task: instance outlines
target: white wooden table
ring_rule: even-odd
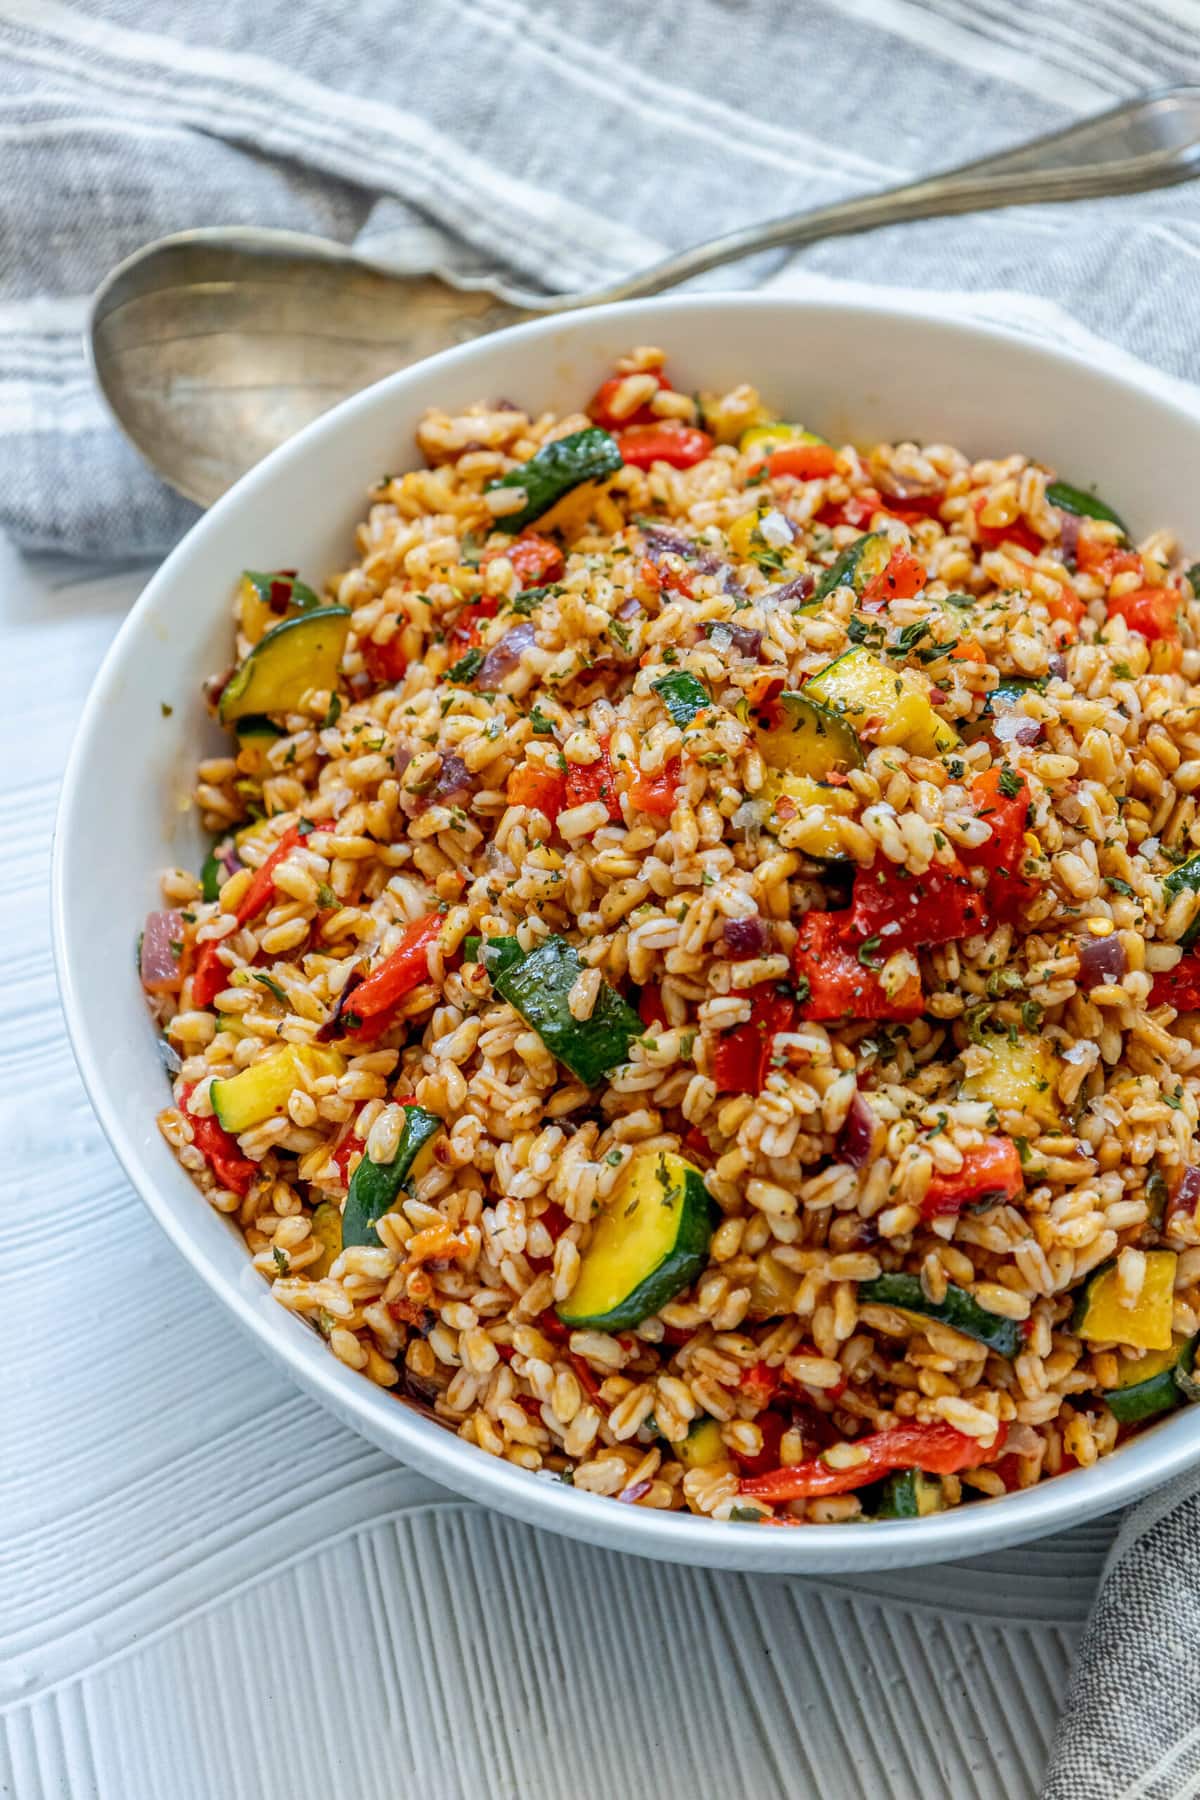
[[[1036,1546],[942,1569],[809,1583],[652,1566],[536,1533],[439,1490],[349,1435],[263,1361],[162,1237],[119,1172],[84,1099],[58,1010],[49,943],[47,876],[57,785],[86,687],[146,570],[93,571],[66,563],[27,564],[0,545],[0,1287],[2,1310],[0,1513],[0,1793],[15,1800],[304,1800],[308,1798],[607,1800],[638,1790],[668,1800],[718,1795],[1020,1800],[1035,1793],[1077,1635],[1112,1528],[1103,1523]]]

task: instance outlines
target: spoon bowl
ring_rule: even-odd
[[[922,218],[1014,205],[1142,191],[1191,179],[1200,171],[1200,87],[1180,86],[1151,93],[1023,145],[901,186],[726,234],[590,294],[503,298],[481,283],[452,285],[434,273],[386,271],[330,240],[283,231],[215,228],[185,232],[148,245],[115,269],[96,295],[90,327],[90,352],[97,382],[118,424],[152,468],[184,496],[206,507],[273,449],[340,401],[399,369],[482,334],[544,314],[652,295],[752,253]]]
[[[162,240],[137,253],[113,273],[96,302],[91,329],[91,355],[97,382],[117,421],[148,462],[186,497],[206,507],[273,449],[340,401],[396,370],[459,343],[534,315],[481,288],[461,291],[432,274],[398,275],[377,270],[321,239],[283,232],[194,231]]]

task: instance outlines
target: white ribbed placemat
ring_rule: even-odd
[[[0,1793],[18,1800],[291,1800],[310,1795],[396,1796],[602,1800],[640,1788],[664,1800],[720,1793],[1022,1800],[1036,1790],[1077,1633],[1114,1526],[1106,1522],[964,1565],[808,1583],[654,1566],[539,1534],[444,1493],[349,1435],[260,1358],[160,1235],[119,1172],[84,1099],[57,1006],[49,944],[47,873],[56,788],[85,690],[145,572],[24,564],[0,547],[0,1092],[3,1457],[0,1461]],[[945,303],[1095,348],[1050,309],[985,296]]]

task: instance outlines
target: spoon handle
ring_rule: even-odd
[[[722,265],[770,248],[804,245],[831,236],[851,234],[903,221],[1023,204],[1053,202],[1143,191],[1188,180],[1200,173],[1200,86],[1182,85],[1153,91],[1108,111],[1022,145],[901,186],[733,232],[687,250],[587,298],[587,305],[619,301],[656,293]]]

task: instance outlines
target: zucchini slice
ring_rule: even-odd
[[[1192,1377],[1197,1339],[1176,1337],[1168,1350],[1148,1352],[1139,1359],[1122,1358],[1120,1375],[1116,1388],[1103,1392],[1102,1397],[1120,1424],[1138,1423],[1175,1408],[1186,1398],[1196,1398],[1187,1390],[1195,1385]]]
[[[320,609],[323,603],[317,593],[292,572],[283,571],[269,572],[246,570],[242,574],[239,590],[239,621],[241,630],[252,642],[256,642],[283,619]]]
[[[832,771],[863,767],[864,759],[858,737],[843,715],[810,695],[811,682],[803,693],[785,691],[772,702],[770,712],[753,714],[756,747],[768,768],[822,780]]]
[[[852,790],[821,783],[806,775],[781,774],[771,771],[760,793],[771,807],[766,829],[776,832],[795,814],[820,805],[829,816],[806,845],[806,853],[813,857],[841,862],[846,860],[836,822],[837,817],[853,817],[858,803]]]
[[[644,1031],[639,1017],[607,982],[602,982],[590,1019],[577,1021],[571,1014],[568,1002],[571,989],[585,967],[574,947],[561,937],[550,936],[531,953],[494,969],[484,952],[494,989],[524,1017],[559,1061],[588,1086],[594,1086],[613,1069],[628,1060],[629,1046]]]
[[[878,1500],[874,1509],[874,1516],[878,1518],[918,1518],[945,1510],[945,1501],[940,1480],[916,1468],[895,1472],[886,1478],[878,1490]]]
[[[1174,868],[1163,881],[1163,897],[1168,906],[1183,892],[1200,893],[1200,851]],[[1194,918],[1178,941],[1181,948],[1186,951],[1194,947],[1200,935],[1200,906]]]
[[[879,745],[901,745],[924,757],[954,750],[959,741],[956,731],[936,714],[930,701],[928,684],[914,671],[893,669],[863,647],[855,646],[818,671],[805,684],[804,697],[836,712],[860,730],[870,721],[870,736]]]
[[[691,1423],[686,1437],[680,1442],[672,1446],[678,1459],[687,1469],[709,1467],[729,1460],[718,1421],[711,1417],[703,1415]]]
[[[524,491],[526,503],[519,512],[505,515],[498,523],[500,528],[515,534],[544,515],[566,495],[583,484],[600,481],[613,474],[624,465],[616,439],[607,431],[593,426],[545,444],[526,462],[487,484],[487,492],[503,487]]]
[[[201,868],[200,877],[203,901],[207,903],[215,902],[219,899],[220,889],[227,876],[226,866],[218,859],[216,852],[218,846],[223,840],[218,839],[207,853]]]
[[[478,951],[474,960],[481,961],[494,982],[497,975],[523,960],[525,954],[517,937],[513,936],[495,937],[481,942],[477,937],[474,941]],[[467,939],[468,945],[473,940]]]
[[[711,696],[699,679],[687,671],[677,671],[655,680],[651,685],[660,696],[674,724],[681,729],[686,729],[700,713],[713,704]]]
[[[327,1276],[342,1247],[342,1222],[339,1208],[332,1201],[323,1201],[314,1210],[311,1226],[311,1238],[320,1245],[320,1256],[305,1267],[303,1273],[311,1280],[321,1280]]]
[[[419,1106],[408,1106],[406,1110],[405,1125],[395,1157],[387,1164],[375,1164],[364,1154],[352,1176],[341,1220],[341,1247],[380,1244],[374,1222],[392,1209],[401,1192],[427,1171],[433,1160],[433,1142],[443,1127],[442,1120]]]
[[[1022,1342],[1018,1322],[987,1311],[963,1288],[949,1283],[944,1300],[934,1303],[926,1295],[918,1276],[891,1272],[858,1286],[858,1303],[879,1304],[909,1315],[919,1324],[923,1318],[931,1318],[983,1344],[998,1355],[1012,1359],[1017,1353]]]
[[[228,725],[247,716],[293,711],[308,691],[335,689],[351,617],[348,608],[333,606],[302,614],[275,626],[253,647],[226,686],[220,698],[219,718]]]
[[[634,1155],[607,1209],[594,1224],[574,1290],[557,1312],[566,1326],[613,1332],[631,1328],[656,1312],[695,1280],[707,1264],[709,1244],[720,1213],[707,1191],[701,1171],[677,1154],[653,1150]]]
[[[345,1069],[345,1060],[338,1051],[321,1045],[288,1045],[244,1069],[233,1077],[213,1081],[209,1092],[214,1112],[223,1129],[237,1135],[271,1118],[284,1115],[292,1091],[305,1085],[305,1077],[314,1078],[330,1073],[341,1076]]]
[[[819,601],[840,586],[850,586],[859,597],[870,582],[887,567],[894,547],[891,538],[884,532],[873,532],[864,535],[849,545],[820,577],[813,591],[813,601]]]
[[[986,1068],[967,1077],[959,1090],[963,1099],[988,1101],[1001,1116],[1006,1112],[1016,1112],[1028,1116],[1045,1129],[1055,1129],[1062,1123],[1055,1086],[1062,1067],[1060,1059],[1048,1043],[1039,1038],[1020,1036],[1014,1041],[1007,1036],[997,1034],[986,1038],[981,1046],[989,1058]]]
[[[1126,538],[1129,534],[1124,522],[1114,510],[1096,496],[1065,482],[1056,481],[1047,485],[1046,497],[1050,504],[1074,514],[1115,524]]]
[[[1171,1349],[1174,1283],[1178,1257],[1175,1251],[1155,1250],[1146,1252],[1146,1268],[1143,1289],[1135,1307],[1121,1305],[1115,1259],[1100,1265],[1087,1280],[1077,1300],[1071,1323],[1072,1330],[1085,1341],[1117,1343],[1149,1351],[1165,1351]]]

